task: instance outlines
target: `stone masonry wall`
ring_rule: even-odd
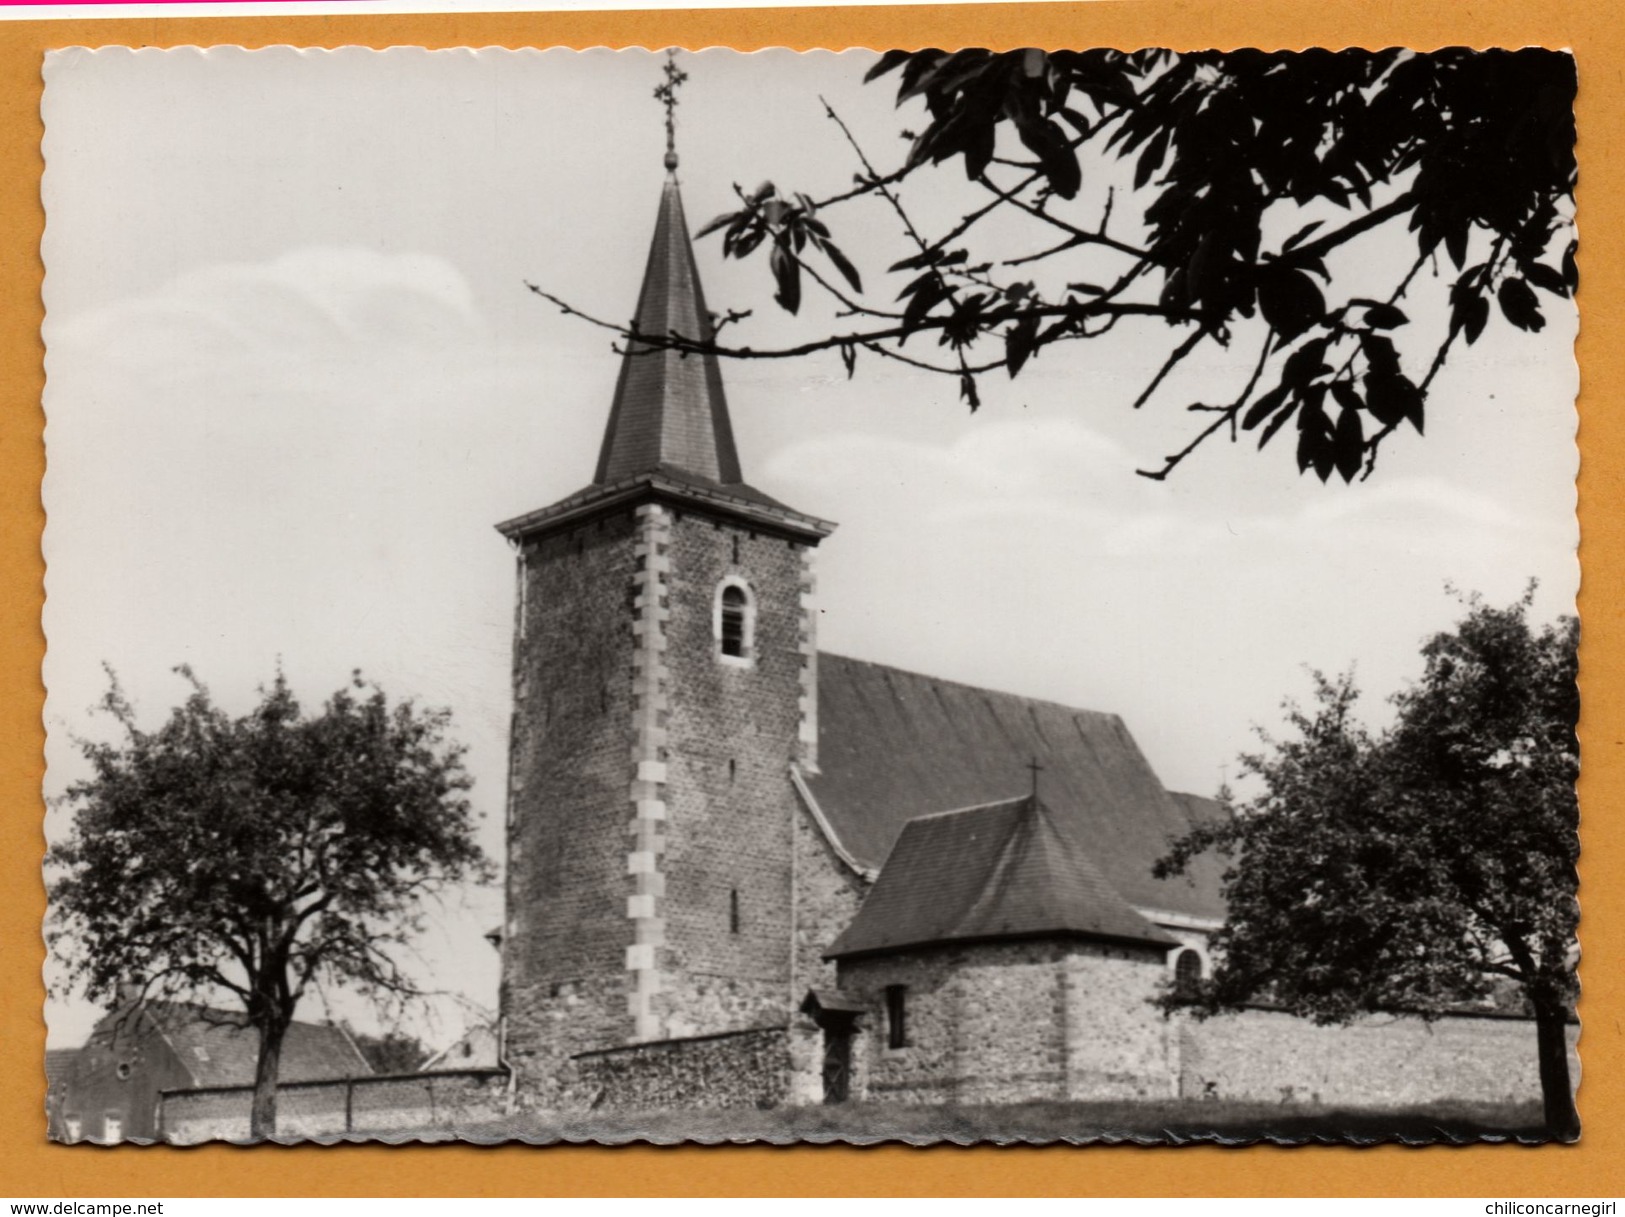
[[[1409,1105],[1445,1100],[1500,1102],[1540,1099],[1534,1023],[1523,1019],[1453,1016],[1428,1024],[1417,1018],[1372,1018],[1344,1027],[1323,1027],[1282,1012],[1256,1009],[1199,1022],[1181,1017],[1175,1023],[1179,1060],[1179,1094],[1184,1097],[1320,1103],[1344,1106]],[[1573,1050],[1580,1028],[1570,1032],[1572,1077],[1579,1079],[1579,1064]]]
[[[504,1070],[473,1070],[282,1085],[278,1089],[278,1139],[377,1134],[399,1131],[455,1130],[500,1119],[506,1108],[508,1074]],[[165,1091],[161,1098],[162,1139],[179,1145],[212,1140],[245,1141],[249,1136],[252,1087]]]
[[[1062,1013],[1065,1029],[1064,1044],[1065,1096],[1080,1100],[1119,1098],[1166,1098],[1175,1095],[1176,1045],[1168,1022],[1151,1002],[1165,990],[1168,976],[1163,949],[1075,941],[1064,948]]]
[[[508,837],[507,916],[503,945],[502,1008],[507,1020],[506,1056],[519,1073],[522,1088],[542,1094],[564,1059],[578,1051],[627,1040],[633,1029],[627,1006],[626,954],[634,931],[625,905],[633,739],[633,601],[638,564],[634,515],[629,509],[526,544],[516,627]]]
[[[940,948],[841,963],[840,987],[864,999],[870,1007],[856,1055],[860,1065],[856,1079],[858,1092],[871,1100],[899,1102],[1004,1102],[1061,1097],[1066,1083],[1065,1045],[1062,1038],[1065,946],[1057,942],[1033,941]],[[907,1047],[888,1047],[883,989],[896,983],[906,986]]]
[[[676,508],[670,532],[669,612],[664,659],[672,692],[667,726],[666,837],[662,860],[664,945],[659,951],[662,991],[655,1001],[661,1037],[680,1038],[785,1022],[798,995],[791,993],[792,828],[799,810],[788,774],[799,748],[803,692],[803,545]],[[729,579],[746,587],[755,614],[745,659],[721,656],[717,626],[719,589]]]
[[[791,989],[798,1003],[810,988],[833,989],[839,985],[836,963],[823,960],[822,953],[855,916],[870,883],[839,857],[807,808],[801,807],[794,819],[794,982]],[[808,1015],[796,1012],[791,1023],[792,1102],[815,1103],[822,1101],[823,1035]]]
[[[774,1107],[788,1098],[789,1066],[785,1028],[759,1028],[699,1038],[633,1045],[586,1054],[571,1061],[567,1097],[571,1107],[598,1110],[628,1110],[693,1107]]]

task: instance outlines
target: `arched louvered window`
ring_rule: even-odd
[[[716,603],[714,623],[719,655],[724,661],[739,664],[748,664],[753,658],[755,606],[749,588],[741,581],[730,579],[719,587]]]

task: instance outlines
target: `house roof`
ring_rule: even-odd
[[[691,354],[634,341],[627,343],[594,481],[603,485],[665,466],[721,484],[741,483],[742,478],[717,359],[713,354]],[[664,185],[634,322],[636,332],[664,338],[672,333],[697,342],[709,342],[715,337],[696,267],[677,181],[673,174]]]
[[[1043,802],[1057,814],[1076,820],[1076,840],[1086,847],[1089,859],[1122,898],[1135,907],[1212,920],[1224,916],[1218,858],[1197,858],[1186,875],[1160,881],[1151,874],[1154,864],[1210,801],[1166,792],[1120,717],[965,685],[852,658],[819,653],[819,773],[806,775],[806,783],[839,846],[865,868],[880,868],[910,820],[922,815],[1007,800],[1029,790],[1033,779],[1027,764],[1036,757]]]
[[[1040,798],[1028,796],[963,810],[919,817],[906,824],[855,919],[825,953],[827,958],[842,958],[945,943],[1062,935],[1166,946],[1176,942],[1128,904],[1091,860],[1081,818],[1056,813]]]
[[[259,1050],[259,1037],[240,1012],[223,1011],[189,1003],[146,1001],[147,1024],[162,1036],[191,1077],[193,1087],[225,1087],[253,1085]],[[313,1081],[373,1074],[372,1069],[348,1035],[339,1027],[295,1021],[289,1027],[282,1047],[278,1080],[282,1083]],[[104,1023],[119,1016],[113,1013]]]
[[[48,1091],[53,1091],[66,1083],[73,1064],[79,1053],[79,1048],[71,1049],[47,1049],[45,1063]]]

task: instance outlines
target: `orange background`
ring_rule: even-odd
[[[35,1198],[231,1195],[925,1194],[1597,1196],[1625,1192],[1625,1089],[1622,1085],[1624,887],[1607,879],[1625,858],[1625,825],[1610,815],[1625,795],[1619,751],[1625,744],[1625,639],[1617,597],[1625,546],[1617,505],[1625,443],[1625,422],[1612,403],[1625,394],[1625,350],[1617,320],[1625,295],[1625,163],[1616,152],[1625,117],[1625,8],[1598,0],[1478,0],[1470,5],[1398,0],[1103,0],[1097,3],[645,12],[0,21],[0,521],[0,682],[0,1195]],[[42,744],[42,439],[40,68],[44,50],[73,44],[232,44],[496,45],[813,47],[1021,46],[1326,47],[1547,45],[1574,49],[1580,72],[1581,445],[1583,765],[1582,1140],[1577,1146],[1156,1148],[1124,1147],[469,1147],[57,1147],[44,1140],[41,831]]]

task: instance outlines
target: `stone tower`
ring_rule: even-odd
[[[632,1044],[787,1023],[798,998],[791,973],[794,794],[791,767],[816,768],[816,674],[811,555],[832,526],[789,509],[744,483],[716,357],[661,349],[633,340],[623,358],[593,483],[574,495],[498,527],[519,552],[507,830],[507,917],[502,944],[504,1053],[525,1091],[544,1104],[573,1054]],[[675,155],[670,157],[634,325],[638,334],[712,338],[675,175]]]

